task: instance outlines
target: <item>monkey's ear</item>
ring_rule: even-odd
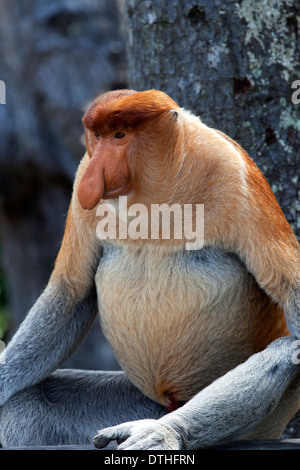
[[[178,112],[176,110],[172,109],[170,110],[169,111],[169,112],[174,120],[175,121],[177,120],[178,116]]]

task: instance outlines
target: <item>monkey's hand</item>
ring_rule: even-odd
[[[119,443],[118,450],[181,450],[181,441],[179,433],[171,427],[162,423],[158,420],[148,419],[135,421],[127,422],[116,426],[103,429],[95,437],[93,441],[95,447],[100,448],[106,447],[110,441],[116,440]]]

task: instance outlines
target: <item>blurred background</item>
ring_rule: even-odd
[[[70,200],[74,175],[84,151],[82,126],[81,119],[86,107],[96,96],[104,91],[125,86],[124,74],[126,69],[124,39],[120,29],[120,14],[117,2],[113,0],[32,0],[18,1],[0,0],[0,78],[6,83],[6,104],[0,106],[0,206],[1,294],[0,330],[5,340],[9,338],[48,282],[64,231],[65,220]],[[98,341],[98,320],[82,350],[68,361],[67,367],[90,368],[108,368],[117,367],[104,340]]]
[[[99,94],[112,89],[128,87],[139,90],[157,88],[166,92],[181,105],[200,115],[204,122],[227,133],[244,147],[263,171],[295,233],[300,237],[300,105],[292,102],[292,83],[300,78],[300,3],[295,1],[253,0],[89,0],[0,0],[0,79],[6,83],[6,104],[0,104],[0,338],[7,342],[47,283],[62,237],[75,171],[84,152],[81,118],[88,104]],[[70,367],[97,369],[112,369],[118,366],[100,330],[98,319],[87,339],[66,365]]]

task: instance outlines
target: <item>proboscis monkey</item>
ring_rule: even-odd
[[[96,447],[105,447],[110,440],[117,440],[121,449],[194,449],[237,438],[278,438],[300,405],[299,372],[297,349],[300,332],[300,258],[299,245],[268,184],[256,165],[240,146],[221,132],[208,127],[197,117],[180,107],[163,92],[155,90],[142,91],[120,90],[103,94],[88,109],[83,119],[87,150],[78,170],[63,240],[49,284],[35,304],[0,358],[0,439],[3,445],[34,445],[90,442],[100,428],[94,440]],[[202,248],[187,250],[185,238],[102,238],[97,236],[98,210],[104,202],[116,207],[122,196],[127,198],[128,211],[137,203],[149,209],[154,204],[204,205],[204,240]],[[98,310],[102,327],[124,372],[99,372],[55,370],[74,351],[87,332]]]

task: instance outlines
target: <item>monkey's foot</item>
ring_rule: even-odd
[[[100,448],[106,447],[110,441],[116,440],[120,445],[118,446],[118,450],[181,450],[181,440],[179,434],[172,428],[155,420],[149,419],[144,420],[132,421],[115,426],[103,429],[95,437],[93,441],[95,447]]]

